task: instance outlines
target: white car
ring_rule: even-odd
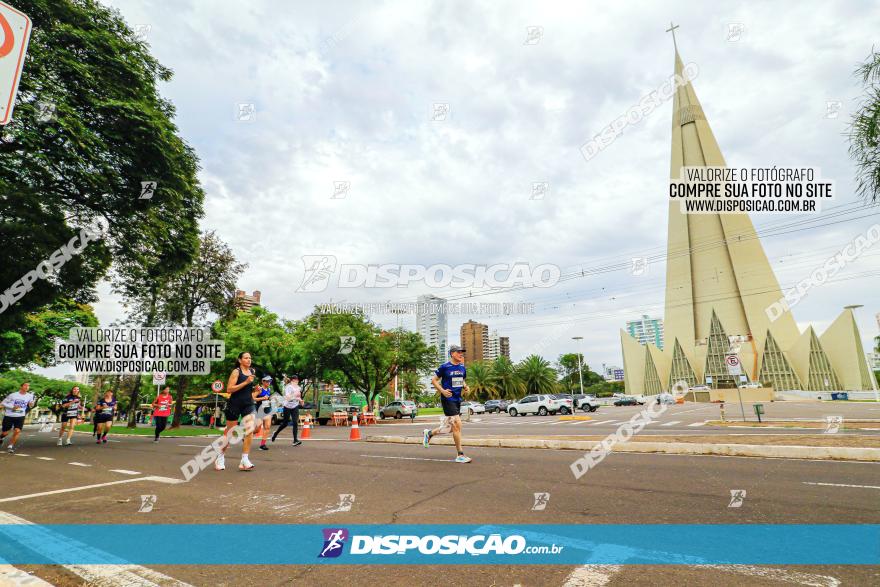
[[[585,412],[594,412],[598,409],[600,405],[595,397],[590,395],[586,395],[579,399],[578,398],[577,408],[582,410]]]
[[[567,394],[553,394],[548,396],[553,406],[550,412],[552,414],[558,413],[565,414],[571,414],[573,411],[573,400],[571,396]]]
[[[740,390],[741,389],[758,389],[763,387],[761,383],[755,382],[749,382],[739,385]]]
[[[554,404],[554,400],[548,395],[529,395],[508,406],[508,415],[513,416],[531,414],[535,414],[545,416],[559,408]]]
[[[485,406],[481,403],[469,401],[465,401],[461,403],[460,409],[461,413],[469,413],[470,415],[477,414],[482,414],[486,413]]]

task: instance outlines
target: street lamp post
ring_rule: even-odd
[[[399,399],[404,400],[405,398],[403,394],[399,391],[398,386],[399,358],[401,322],[400,315],[405,312],[400,308],[395,308],[390,311],[397,315],[397,340],[395,360],[394,390],[395,396],[395,400]]]
[[[863,355],[863,359],[866,363],[870,380],[874,394],[874,402],[880,402],[880,393],[878,393],[878,387],[876,379],[871,364],[869,363],[866,355]],[[843,309],[850,309],[854,314],[854,310],[858,308],[863,307],[863,305],[848,305]]]
[[[578,362],[579,379],[580,389],[580,394],[583,395],[584,393],[583,387],[582,366],[582,354],[581,349],[579,343]],[[571,338],[574,340],[582,341],[584,337],[580,336],[575,336]],[[576,407],[573,401],[572,410],[572,414],[574,414]]]

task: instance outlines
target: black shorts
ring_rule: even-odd
[[[77,415],[73,415],[63,414],[61,416],[61,421],[62,423],[66,422],[70,420],[75,420],[77,419]]]
[[[445,416],[460,416],[460,401],[453,401],[445,398],[441,398],[441,404]]]
[[[109,414],[97,414],[95,417],[95,423],[99,424],[102,423],[112,422],[113,416]]]
[[[12,416],[4,416],[2,423],[2,432],[6,432],[13,428],[20,430],[22,430],[24,424],[25,416],[14,417]]]
[[[224,412],[226,419],[236,421],[249,415],[254,413],[256,408],[252,398],[245,394],[238,396],[233,395],[227,402],[226,408]]]

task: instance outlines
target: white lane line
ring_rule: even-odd
[[[44,457],[40,456],[42,457],[36,457],[36,459],[41,460],[49,461],[53,461],[55,459],[51,457]]]
[[[711,569],[724,572],[762,578],[774,582],[788,583],[812,587],[837,587],[842,583],[833,576],[813,574],[781,568],[743,565],[702,565],[697,568],[706,569]]]
[[[35,576],[31,575],[26,572],[7,564],[0,564],[0,585],[19,587],[51,587],[51,584]]]
[[[391,456],[373,455],[361,455],[361,457],[374,458],[394,459],[405,460],[435,461],[438,462],[454,462],[454,459],[434,459],[428,458],[406,457]]]
[[[126,470],[118,469],[111,469],[110,472],[114,472],[127,475],[141,475],[142,473],[135,471]]]
[[[14,453],[14,456],[25,457],[31,456],[29,454],[21,453]]]
[[[574,569],[564,582],[563,587],[601,587],[608,584],[611,579],[623,568],[619,565],[585,565]]]
[[[93,565],[61,565],[67,570],[81,578],[85,584],[103,587],[191,587],[190,585],[148,568],[131,564],[111,564]],[[36,528],[36,532],[17,536],[16,540],[26,548],[44,553],[46,544],[60,543],[60,536],[47,529]],[[78,554],[85,558],[94,559],[119,560],[115,556],[88,545],[73,540],[65,539],[65,552]],[[32,522],[5,512],[0,512],[0,525],[33,525]],[[39,585],[34,583],[21,583],[21,585]]]
[[[705,421],[701,422],[699,422],[688,424],[688,427],[700,427],[706,425],[707,422]]]
[[[660,425],[666,427],[675,425],[680,423],[680,421],[669,421],[671,422],[665,422]]]
[[[0,498],[0,503],[16,501],[33,498],[92,489],[102,487],[141,481],[153,481],[170,484],[184,483],[183,479],[177,479],[158,476],[146,476],[144,477],[134,478],[102,483],[50,491],[36,493],[17,496],[4,498]]]
[[[803,482],[803,484],[822,486],[844,487],[851,488],[861,488],[876,489],[880,489],[880,486],[859,485],[845,484],[826,483],[816,482]]]
[[[603,421],[598,421],[593,423],[592,425],[610,424],[613,423],[618,422],[615,420],[607,420]]]
[[[92,465],[83,463],[77,462],[70,462],[69,465],[84,467],[92,467],[90,466]]]

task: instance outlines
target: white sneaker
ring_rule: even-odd
[[[71,440],[72,439],[67,439],[65,445],[68,446],[72,445],[73,444]]]
[[[221,454],[222,455],[219,455],[215,461],[214,468],[216,471],[220,471],[225,470],[225,456]]]
[[[62,446],[63,442],[62,438],[59,438],[57,442],[57,446]]]
[[[253,470],[254,466],[249,460],[248,456],[243,456],[239,465],[239,470],[244,471],[248,471]]]

